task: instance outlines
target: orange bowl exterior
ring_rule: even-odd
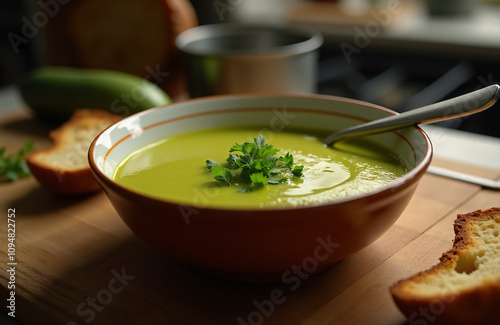
[[[417,187],[420,174],[393,192],[389,191],[357,200],[331,205],[278,210],[240,211],[187,207],[145,197],[139,198],[120,187],[107,182],[99,181],[119,215],[131,230],[140,238],[171,256],[220,277],[237,280],[264,282],[273,281],[285,281],[298,273],[294,270],[298,267],[307,275],[318,273],[334,265],[346,257],[369,245],[389,229],[402,213]]]

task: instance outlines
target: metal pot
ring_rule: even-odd
[[[224,23],[196,27],[181,33],[176,40],[176,45],[185,56],[190,96],[195,97],[220,94],[239,93],[265,92],[286,93],[314,93],[316,89],[316,82],[318,55],[318,50],[324,41],[320,32],[307,28],[276,26],[251,25],[235,23]]]

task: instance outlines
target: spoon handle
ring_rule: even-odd
[[[412,125],[430,123],[464,116],[476,113],[491,107],[500,97],[500,85],[494,84],[467,94],[426,106],[366,123],[339,131],[323,139],[324,144],[329,145],[340,140],[352,137],[361,136],[391,131]]]

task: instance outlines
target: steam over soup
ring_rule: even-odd
[[[328,133],[308,130],[288,130],[284,132],[264,132],[256,127],[240,127],[236,128],[220,128],[193,132],[171,136],[155,142],[131,154],[120,163],[113,176],[115,181],[138,192],[154,197],[183,204],[203,207],[250,208],[274,208],[321,204],[329,201],[375,190],[387,184],[407,172],[407,168],[391,150],[377,143],[359,139],[339,142],[334,148],[324,146],[321,141]],[[270,184],[256,188],[249,187],[249,183],[236,181],[229,185],[216,181],[206,163],[207,159],[214,160],[224,166],[230,150],[236,143],[253,142],[260,134],[264,135],[267,143],[280,150],[275,156],[284,156],[288,153],[292,155],[294,165],[303,165],[302,175],[296,176],[290,172],[279,176],[287,179],[278,184]]]

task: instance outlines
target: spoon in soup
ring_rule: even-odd
[[[334,133],[322,140],[325,145],[330,145],[338,141],[353,137],[363,136],[373,134],[391,131],[414,125],[429,123],[456,118],[473,114],[484,110],[492,106],[500,97],[500,85],[494,84],[478,90],[450,99],[395,115],[390,116],[351,127],[345,129]]]

